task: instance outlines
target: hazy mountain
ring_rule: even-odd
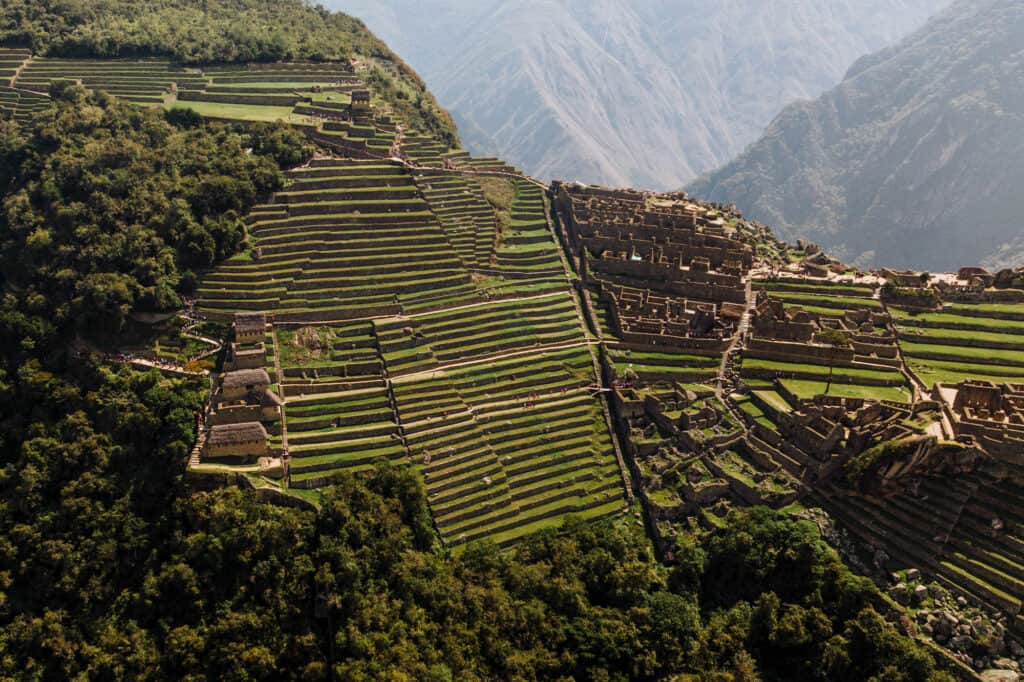
[[[852,262],[941,269],[976,261],[995,267],[1024,261],[1024,4],[1018,0],[960,0],[903,43],[857,62],[840,85],[816,101],[791,105],[775,120],[765,134],[736,161],[690,187],[696,195],[736,203],[752,217],[771,223],[786,237],[807,236]]]
[[[797,99],[815,97],[836,84],[855,59],[899,40],[950,0],[329,0],[329,5],[360,17],[423,75],[441,102],[452,111],[471,152],[503,156],[538,177],[575,179],[611,184],[674,188],[725,163],[754,141],[783,106]]]

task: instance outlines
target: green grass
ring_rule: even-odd
[[[682,354],[639,351],[626,351],[614,349],[610,349],[608,354],[618,362],[635,362],[645,364],[670,364],[680,368],[693,367],[718,367],[720,362],[719,358]]]
[[[880,387],[843,384],[833,382],[827,394],[831,396],[902,402],[911,402],[910,390],[905,387]],[[826,395],[826,382],[791,379],[785,379],[780,382],[791,392],[800,399],[806,399],[813,398],[818,395]]]
[[[993,359],[1002,360],[1012,365],[1024,366],[1024,351],[1016,351],[985,348],[976,348],[964,346],[953,346],[933,344],[924,344],[912,342],[901,342],[901,346],[905,355],[913,357],[929,354],[940,354],[969,361],[973,359]]]
[[[168,108],[173,109],[191,109],[203,116],[218,118],[255,121],[274,121],[278,120],[289,121],[292,115],[292,108],[279,106],[265,106],[203,102],[184,101],[172,103]]]
[[[780,412],[789,412],[793,409],[784,398],[774,390],[759,390],[754,392],[763,401]]]
[[[889,311],[896,322],[905,324],[909,327],[913,327],[916,322],[926,324],[930,328],[953,328],[960,325],[989,328],[994,331],[1019,332],[1024,332],[1024,321],[1006,320],[998,318],[988,318],[947,313],[924,313],[915,315],[892,307]]]
[[[758,406],[748,399],[738,401],[739,409],[754,418],[756,422],[769,429],[774,429],[775,425]]]
[[[946,304],[944,307],[954,312],[970,310],[976,311],[980,313],[1010,313],[1024,316],[1024,304]]]
[[[794,293],[779,291],[772,291],[773,295],[787,302],[817,304],[825,307],[846,308],[860,308],[865,307],[877,309],[881,307],[880,302],[870,298],[866,298],[805,293]]]
[[[1020,334],[991,332],[987,332],[975,330],[966,330],[943,328],[942,329],[900,326],[901,331],[932,340],[938,344],[944,339],[967,339],[996,344],[1019,344],[1024,346],[1024,335]]]
[[[824,282],[809,282],[805,283],[756,280],[752,283],[755,289],[766,288],[770,291],[784,293],[791,292],[795,294],[803,293],[835,296],[872,297],[873,289],[867,286],[843,284],[832,284]]]
[[[288,488],[285,492],[290,496],[310,502],[319,508],[321,505],[323,500],[323,496],[321,491],[317,489]]]
[[[827,376],[829,369],[826,365],[783,362],[757,359],[744,359],[742,368],[770,370],[784,374],[788,372],[795,372],[812,373],[818,375]],[[898,371],[887,371],[842,367],[836,366],[833,373],[835,377],[842,377],[887,380],[893,380],[901,377]]]
[[[1024,381],[1024,367],[1009,367],[998,365],[977,365],[965,367],[962,363],[957,363],[907,358],[908,367],[926,386],[930,387],[937,383],[958,383],[965,380],[991,381],[997,383],[1019,383]]]

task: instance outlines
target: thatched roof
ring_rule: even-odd
[[[249,422],[245,423],[212,426],[208,441],[211,446],[227,446],[258,442],[265,442],[267,438],[267,433],[264,427],[259,422]]]
[[[276,407],[284,405],[284,401],[274,392],[270,390],[266,390],[261,398],[260,406],[267,407]]]
[[[262,313],[236,313],[234,317],[234,323],[236,334],[244,334],[263,333],[266,325],[266,315]]]
[[[229,372],[224,375],[223,384],[224,388],[242,388],[252,385],[270,385],[270,377],[264,369],[248,369]]]

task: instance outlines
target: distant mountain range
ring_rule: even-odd
[[[786,238],[805,237],[820,243],[836,255],[859,265],[885,265],[943,270],[974,261],[993,268],[1024,264],[1024,3],[1019,0],[960,0],[902,43],[856,62],[840,85],[815,101],[791,105],[782,112],[759,141],[728,166],[692,184],[689,189],[699,197],[735,203],[751,217],[769,223]]]
[[[924,23],[928,16],[948,4],[947,0],[457,0],[327,0],[330,6],[360,17],[423,75],[433,91],[455,117],[467,147],[476,154],[501,156],[539,177],[662,189],[677,188],[732,159],[754,140],[785,105],[797,99],[815,97],[836,84],[856,58],[892,44]]]

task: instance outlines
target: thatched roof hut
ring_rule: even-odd
[[[270,382],[269,374],[263,369],[247,369],[225,373],[222,386],[226,389],[231,389],[246,388],[252,386],[269,386]]]
[[[258,422],[248,422],[246,423],[219,425],[211,428],[208,443],[211,447],[220,448],[258,443],[265,444],[268,435],[264,427]]]

